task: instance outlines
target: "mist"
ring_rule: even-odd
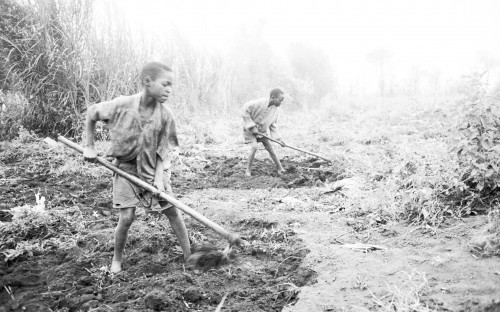
[[[219,53],[227,57],[233,52],[235,43],[250,34],[257,36],[281,62],[289,65],[293,47],[298,44],[317,51],[326,56],[322,61],[326,61],[331,68],[335,83],[331,90],[338,95],[355,93],[369,95],[380,93],[380,80],[384,80],[386,93],[432,92],[447,92],[463,75],[487,71],[492,85],[498,78],[498,56],[500,52],[500,3],[496,1],[361,1],[254,1],[219,1],[215,3],[203,1],[142,1],[123,1],[113,3],[114,10],[120,10],[132,29],[144,31],[148,34],[166,36],[173,31],[179,32],[192,44],[200,49]]]

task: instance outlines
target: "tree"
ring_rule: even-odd
[[[385,96],[386,92],[385,91],[385,85],[386,67],[388,62],[392,57],[390,52],[386,49],[381,48],[371,52],[367,55],[367,59],[371,62],[377,67],[379,79],[379,90],[381,96]]]
[[[329,58],[322,50],[300,43],[292,43],[289,48],[289,55],[292,71],[295,77],[308,83],[309,85],[308,89],[312,91],[313,100],[317,102],[321,100],[325,96],[333,92],[334,86],[334,80],[333,69],[330,63]]]
[[[482,67],[486,72],[486,79],[485,83],[488,85],[489,83],[491,70],[498,66],[500,63],[499,59],[492,55],[486,52],[481,52],[478,56],[479,62]]]

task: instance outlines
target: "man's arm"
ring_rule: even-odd
[[[285,147],[286,144],[284,142],[281,137],[281,134],[278,127],[276,119],[269,127],[269,128],[271,135],[272,138],[279,142],[282,147]]]
[[[256,124],[253,120],[251,116],[252,109],[253,107],[249,104],[251,103],[246,103],[248,104],[245,104],[242,110],[242,117],[244,121],[244,128],[248,131],[254,134],[260,133],[259,132]]]

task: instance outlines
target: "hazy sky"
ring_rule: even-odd
[[[500,57],[500,0],[494,0],[356,0],[326,1],[228,0],[209,1],[187,0],[168,1],[154,0],[123,0],[117,2],[133,25],[141,25],[159,32],[169,29],[173,25],[194,43],[207,48],[224,50],[239,27],[256,27],[260,24],[264,24],[264,35],[276,54],[285,57],[289,43],[298,41],[323,49],[329,56],[339,76],[346,79],[357,79],[371,66],[365,56],[371,51],[382,47],[392,52],[391,69],[398,76],[417,65],[425,70],[439,70],[445,75],[455,75],[472,70],[480,53]]]

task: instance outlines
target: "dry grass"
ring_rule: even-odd
[[[47,210],[45,206],[45,199],[36,193],[36,205],[26,205],[19,207],[14,207],[8,211],[13,215],[12,221],[0,224],[0,249],[3,255],[3,262],[12,261],[19,257],[24,255],[31,256],[35,253],[40,253],[50,250],[65,249],[74,247],[78,239],[78,235],[74,235],[75,231],[83,229],[82,219],[82,215],[78,207],[74,207],[54,210]]]
[[[497,209],[492,209],[488,215],[489,224],[482,233],[472,238],[472,240],[468,243],[473,253],[481,257],[500,256],[500,209],[496,208]]]
[[[387,294],[378,296],[372,293],[372,300],[378,306],[377,311],[385,311],[390,312],[394,311],[409,312],[430,312],[435,310],[428,307],[425,303],[421,301],[421,296],[427,285],[427,280],[424,274],[416,271],[410,272],[412,273],[400,272],[400,273],[405,275],[406,279],[401,285],[393,286],[387,285]]]
[[[57,133],[73,137],[81,136],[84,114],[89,105],[119,96],[136,93],[140,88],[138,79],[141,68],[147,62],[156,60],[168,63],[176,74],[176,82],[171,104],[180,120],[187,121],[193,119],[193,112],[205,118],[238,112],[244,101],[265,95],[273,86],[282,85],[295,96],[293,101],[301,97],[303,91],[301,80],[292,76],[273,54],[257,49],[248,50],[241,55],[240,46],[266,45],[262,38],[240,37],[230,57],[219,52],[211,52],[194,46],[180,32],[173,30],[161,35],[150,34],[144,30],[131,30],[119,7],[109,4],[99,11],[99,19],[94,11],[93,1],[81,0],[59,1],[55,0],[27,1],[0,0],[0,40],[1,44],[0,55],[0,89],[23,94],[29,103],[7,99],[9,110],[22,112],[17,123],[2,125],[2,136],[13,137],[20,126],[44,135]],[[252,87],[241,88],[240,83],[252,82]],[[264,59],[272,65],[265,70],[262,63]],[[211,137],[200,137],[201,141],[214,142]]]

